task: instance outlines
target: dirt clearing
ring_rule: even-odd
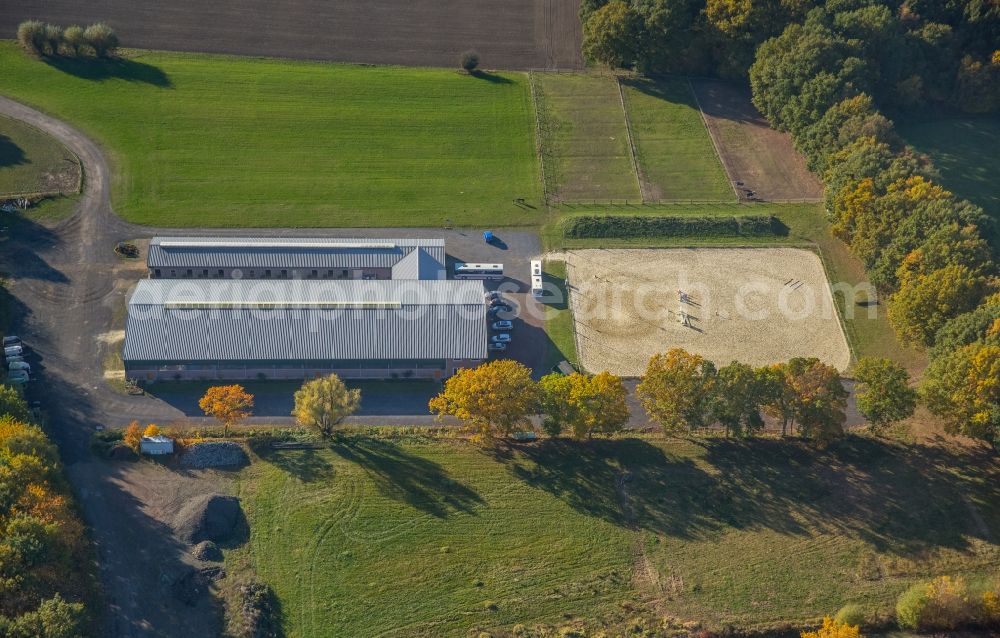
[[[568,276],[581,362],[589,372],[608,370],[616,374],[634,377],[642,374],[651,355],[678,346],[723,365],[735,360],[759,366],[799,356],[815,356],[841,370],[847,369],[851,358],[819,256],[806,250],[786,248],[735,249],[702,249],[584,250],[567,252]]]
[[[510,69],[547,68],[582,68],[579,3],[573,0],[507,0],[503,2],[446,0],[348,0],[336,2],[321,0],[206,2],[195,0],[108,0],[98,3],[82,3],[69,0],[26,0],[9,4],[0,15],[0,30],[11,38],[21,20],[34,19],[65,25],[106,21],[116,28],[125,46],[167,50],[418,66],[457,67],[460,54],[470,48],[480,52],[483,68]]]
[[[693,80],[692,86],[710,131],[718,147],[722,162],[732,183],[743,182],[742,186],[736,185],[741,199],[748,200],[747,190],[753,190],[757,198],[767,201],[798,200],[819,201],[824,191],[820,180],[807,169],[804,158],[794,149],[789,135],[772,129],[766,120],[751,103],[749,94],[739,87],[723,82],[708,80]]]

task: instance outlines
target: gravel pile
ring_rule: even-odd
[[[178,513],[174,522],[174,528],[179,538],[187,543],[195,544],[207,541],[221,542],[231,538],[243,516],[238,498],[219,494],[210,494],[196,497],[185,504]]]
[[[192,444],[186,448],[180,459],[180,463],[183,467],[192,468],[205,468],[239,466],[248,463],[248,458],[243,448],[238,443],[227,441],[219,442],[204,442]]]

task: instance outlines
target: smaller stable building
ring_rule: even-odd
[[[444,239],[260,238],[218,237],[156,237],[151,240],[147,258],[148,277],[155,279],[320,279],[325,280],[418,279],[423,280],[446,279]]]

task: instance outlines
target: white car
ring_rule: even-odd
[[[491,329],[495,331],[500,331],[511,330],[513,326],[512,322],[509,320],[499,320],[492,323]]]
[[[10,363],[8,367],[9,370],[12,371],[22,370],[29,374],[31,369],[29,363],[22,361],[16,361]]]
[[[510,343],[512,339],[510,333],[500,333],[491,337],[491,342],[496,343]]]
[[[5,348],[10,346],[21,345],[21,341],[19,337],[13,335],[3,336],[3,345]]]
[[[5,357],[18,356],[23,355],[23,348],[19,345],[12,346],[8,346],[4,348]]]

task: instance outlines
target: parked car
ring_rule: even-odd
[[[483,236],[484,242],[488,244],[492,244],[495,240],[495,236],[493,232],[489,230],[483,231]]]
[[[495,342],[491,341],[488,345],[488,350],[493,351],[502,351],[506,350],[507,346],[505,343]]]
[[[17,345],[21,345],[21,341],[19,337],[13,335],[3,336],[3,345],[5,348],[10,346]]]
[[[502,299],[502,294],[498,291],[486,291],[484,294],[484,299],[487,301],[491,301],[497,299]]]
[[[491,342],[496,343],[510,343],[512,339],[510,333],[502,333],[491,336]]]
[[[29,364],[24,361],[15,361],[17,362],[12,362],[7,366],[10,371],[22,370],[30,374],[31,369]]]
[[[495,306],[488,309],[488,315],[492,317],[496,317],[501,313],[513,313],[514,309],[510,306],[506,304],[502,306]]]
[[[20,384],[24,384],[28,383],[29,379],[29,375],[26,371],[20,370],[13,370],[8,372],[7,379],[8,383]]]
[[[512,322],[508,320],[499,320],[491,323],[491,329],[495,331],[503,331],[512,330],[513,326]]]
[[[19,345],[14,345],[12,346],[5,346],[4,351],[5,357],[18,356],[22,356],[24,352],[22,347]]]
[[[497,298],[490,301],[489,303],[491,308],[497,308],[501,310],[509,311],[513,310],[513,306],[507,301],[501,298]]]
[[[13,363],[18,362],[23,362],[26,360],[21,356],[10,356],[6,358],[6,363],[8,367]]]

